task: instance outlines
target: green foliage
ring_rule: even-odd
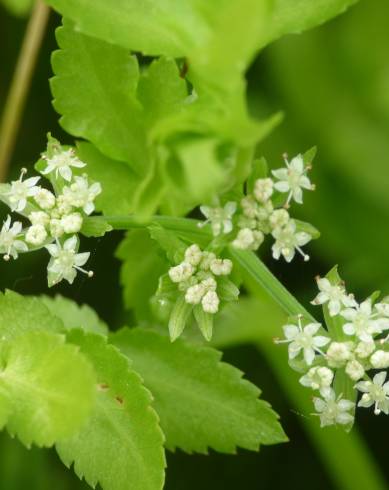
[[[5,341],[27,332],[36,331],[45,331],[49,333],[60,333],[63,329],[63,325],[60,319],[54,314],[52,314],[42,301],[37,298],[29,297],[24,297],[12,291],[6,290],[6,293],[0,293],[0,335]]]
[[[74,346],[66,345],[64,337],[46,332],[31,331],[19,335],[10,341],[2,343],[0,352],[2,369],[0,384],[1,393],[0,408],[1,426],[6,425],[9,432],[17,436],[28,447],[33,443],[42,446],[51,446],[55,442],[71,435],[84,423],[92,407],[95,389],[94,376],[90,365]]]
[[[127,234],[125,239],[121,243],[115,255],[123,261],[120,274],[123,290],[124,304],[129,309],[133,308],[138,320],[143,320],[150,317],[150,299],[155,292],[157,288],[159,278],[166,270],[167,266],[167,262],[159,252],[159,248],[156,242],[151,239],[147,230],[132,230]]]
[[[108,327],[98,316],[95,311],[86,304],[80,305],[73,301],[57,294],[55,297],[43,296],[39,298],[40,302],[44,304],[52,314],[61,319],[66,330],[69,330],[75,328],[81,328],[86,331],[98,334],[105,335],[108,333]]]
[[[208,448],[227,453],[235,453],[237,447],[257,450],[260,444],[272,444],[285,441],[286,437],[277,421],[277,417],[266,402],[257,399],[260,392],[255,386],[242,378],[242,373],[230,365],[220,362],[221,354],[210,348],[192,345],[180,339],[172,345],[168,338],[155,332],[139,329],[125,329],[113,335],[111,339],[133,362],[134,368],[139,371],[147,386],[152,392],[155,399],[154,405],[159,415],[165,436],[168,449],[180,448],[188,452],[197,452],[206,453]]]
[[[85,480],[94,488],[98,482],[106,490],[124,490],[130,487],[135,490],[159,490],[163,487],[165,462],[163,447],[163,436],[158,424],[158,417],[150,406],[151,398],[149,393],[142,385],[140,377],[130,368],[128,361],[115,347],[107,344],[103,337],[78,330],[73,330],[68,333],[68,341],[75,344],[93,365],[97,375],[98,385],[97,399],[91,415],[87,422],[76,435],[57,444],[57,450],[63,462],[69,467],[74,461],[74,468],[77,475]]]

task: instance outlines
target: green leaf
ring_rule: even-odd
[[[120,214],[125,215],[134,211],[134,203],[133,194],[139,185],[140,179],[130,167],[124,162],[113,160],[99,152],[95,146],[86,142],[77,142],[77,154],[80,159],[87,164],[87,172],[91,179],[101,183],[102,187],[102,193],[98,195],[95,202],[97,210],[107,214]]]
[[[194,305],[193,310],[194,316],[197,323],[202,334],[206,341],[210,341],[212,339],[213,327],[214,315],[206,312],[205,313],[201,305]]]
[[[355,4],[359,0],[316,0],[313,2],[310,0],[293,0],[293,3],[289,0],[275,0],[271,18],[270,26],[262,44],[264,46],[270,42],[288,33],[298,33],[324,23],[330,19],[342,13],[349,7]]]
[[[69,330],[75,328],[81,328],[86,331],[103,335],[107,335],[108,331],[108,327],[98,316],[92,308],[85,304],[79,305],[74,301],[59,295],[54,296],[56,297],[40,296],[40,301],[47,307],[49,311],[63,322],[65,329]]]
[[[96,217],[92,216],[93,217],[88,217],[84,218],[81,230],[80,231],[84,236],[89,237],[102,237],[108,232],[112,231],[112,226],[110,225],[100,217]]]
[[[259,390],[249,382],[242,379],[242,372],[230,365],[220,362],[221,353],[211,348],[189,344],[180,339],[171,344],[168,338],[152,331],[137,329],[123,329],[112,336],[112,340],[133,362],[134,368],[139,371],[147,386],[152,392],[155,399],[154,405],[160,417],[162,427],[167,439],[167,447],[172,450],[178,447],[185,451],[206,453],[208,448],[227,453],[235,453],[237,446],[256,451],[260,444],[272,444],[286,441],[286,437],[279,424],[277,416],[266,402],[258,400]]]
[[[4,341],[30,331],[46,331],[52,333],[59,333],[63,331],[63,323],[57,316],[52,314],[43,302],[38,298],[22,296],[7,289],[5,293],[0,293],[0,335]]]
[[[189,319],[191,313],[193,309],[193,306],[185,301],[185,297],[182,293],[176,300],[171,311],[168,326],[171,342],[175,341],[179,338],[183,331]]]
[[[168,230],[157,224],[148,227],[149,232],[152,239],[156,241],[160,247],[164,250],[170,262],[174,264],[179,262],[183,260],[186,247],[185,243],[178,238],[177,239],[176,233]]]
[[[70,134],[90,140],[99,150],[112,159],[128,162],[131,167],[142,173],[148,165],[148,156],[142,114],[142,108],[135,95],[139,74],[138,62],[135,56],[131,56],[127,50],[87,36],[75,31],[71,22],[65,21],[64,25],[57,30],[57,40],[61,49],[53,54],[52,63],[55,76],[51,81],[51,87],[54,98],[54,107],[62,115],[60,123]]]
[[[309,223],[294,219],[294,220],[296,224],[296,230],[299,232],[304,232],[309,234],[312,238],[313,239],[317,239],[320,237],[320,233],[318,229],[311,224]]]
[[[116,252],[116,256],[123,261],[120,274],[121,283],[124,289],[123,294],[125,306],[130,309],[134,307],[136,316],[140,321],[150,317],[150,298],[155,292],[157,288],[159,278],[167,270],[167,263],[160,253],[159,247],[155,241],[151,239],[147,230],[132,230],[126,236],[119,246]]]
[[[103,337],[73,329],[68,335],[68,340],[78,346],[95,368],[99,385],[97,400],[88,423],[74,436],[57,444],[58,453],[66,466],[70,467],[73,462],[76,474],[94,488],[99,482],[104,490],[161,490],[163,485],[165,460],[163,446],[163,436],[158,424],[158,417],[150,405],[151,397],[149,393],[142,385],[140,377],[130,368],[128,360],[112,345],[108,345]]]
[[[33,443],[42,446],[51,446],[57,441],[73,434],[84,423],[92,408],[95,392],[95,381],[92,368],[83,355],[73,346],[65,344],[65,337],[47,332],[29,331],[10,341],[2,343],[0,353],[2,368],[0,383],[1,398],[7,399],[7,405],[0,410],[0,420],[7,423],[7,428],[10,433],[16,435],[28,447]]]

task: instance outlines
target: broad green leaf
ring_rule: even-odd
[[[128,162],[130,166],[142,173],[148,164],[148,152],[145,137],[142,108],[135,96],[139,75],[139,70],[136,57],[130,55],[127,50],[87,36],[75,31],[71,23],[67,21],[57,31],[57,40],[61,49],[53,54],[52,63],[55,76],[51,81],[51,87],[54,98],[54,106],[61,115],[61,125],[72,135],[90,140],[101,151],[112,159]]]
[[[133,366],[141,375],[146,385],[152,392],[155,399],[154,405],[159,415],[162,428],[166,436],[168,449],[180,448],[188,452],[197,452],[206,453],[208,448],[227,453],[235,453],[237,447],[257,450],[260,444],[272,444],[282,442],[287,440],[275,414],[267,402],[258,399],[259,389],[246,380],[242,379],[242,372],[232,366],[220,361],[221,353],[211,348],[189,344],[179,338],[173,345],[168,338],[153,331],[138,329],[123,329],[112,336],[112,340],[133,362]]]
[[[0,293],[0,335],[3,340],[11,339],[21,334],[32,331],[45,331],[53,333],[59,333],[63,331],[63,323],[59,318],[51,313],[44,303],[38,298],[22,296],[7,289],[5,293]]]
[[[167,270],[167,263],[162,255],[156,242],[151,239],[147,230],[132,230],[126,236],[117,249],[116,256],[123,261],[120,274],[121,282],[123,288],[124,304],[129,309],[134,308],[137,320],[144,320],[150,316],[150,299],[157,289],[159,277]]]
[[[68,341],[74,343],[93,365],[96,371],[99,386],[96,403],[88,423],[74,436],[57,444],[58,453],[66,466],[70,467],[73,462],[76,474],[94,488],[99,483],[104,490],[159,490],[163,487],[165,462],[163,446],[163,436],[158,424],[158,417],[151,407],[151,396],[143,386],[140,377],[130,368],[128,360],[112,345],[108,345],[103,337],[73,329],[68,335]]]
[[[100,182],[102,187],[102,193],[96,197],[96,209],[106,214],[120,214],[125,215],[134,211],[133,194],[139,184],[140,180],[133,170],[124,162],[113,160],[99,152],[95,146],[90,143],[84,142],[77,142],[77,154],[79,158],[87,164],[87,172],[93,181]]]
[[[108,331],[108,327],[98,316],[92,308],[85,304],[79,305],[74,301],[59,295],[54,296],[56,297],[42,296],[39,298],[52,314],[58,318],[63,322],[65,329],[69,330],[75,328],[81,328],[85,331],[91,332],[103,335],[107,335]]]
[[[0,421],[7,424],[8,431],[16,436],[28,447],[33,443],[39,446],[51,446],[57,441],[70,436],[85,422],[92,408],[95,394],[95,378],[91,366],[84,356],[74,346],[65,344],[65,337],[47,332],[29,331],[10,341],[2,343],[0,351],[2,370],[0,381],[1,402],[6,398],[6,405],[0,409]]]
[[[267,34],[262,44],[264,46],[270,42],[288,33],[298,33],[324,23],[330,19],[342,13],[349,7],[355,4],[359,0],[317,0],[313,1],[309,0],[274,0],[274,6],[272,12],[270,26]]]

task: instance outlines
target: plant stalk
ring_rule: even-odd
[[[48,6],[44,4],[42,0],[37,0],[32,11],[26,30],[19,56],[4,109],[0,129],[0,182],[5,182],[16,141],[27,97],[40,48],[47,24],[50,10]]]

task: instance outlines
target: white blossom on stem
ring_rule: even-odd
[[[221,234],[227,234],[231,232],[233,228],[232,218],[237,208],[236,202],[230,201],[225,204],[224,207],[218,207],[200,206],[201,213],[205,216],[206,220],[205,222],[199,224],[199,226],[203,226],[208,223],[212,224],[211,225],[212,231],[214,236],[217,236]]]
[[[272,231],[272,235],[276,240],[272,247],[272,257],[278,260],[282,254],[287,262],[291,262],[295,255],[296,250],[303,257],[305,261],[309,260],[309,256],[302,251],[301,247],[307,244],[312,238],[308,233],[302,231],[297,233],[296,228],[296,224],[294,220],[290,220],[284,228],[278,228]]]
[[[382,412],[389,415],[389,382],[385,382],[386,376],[386,372],[382,371],[375,375],[372,381],[360,381],[354,386],[363,393],[362,397],[357,406],[368,408],[374,405],[374,412],[377,416]]]
[[[297,357],[302,349],[304,358],[307,365],[311,365],[313,363],[315,356],[315,351],[323,355],[324,355],[320,348],[328,344],[330,340],[327,336],[315,335],[322,326],[318,323],[310,323],[304,327],[302,327],[301,319],[299,316],[297,325],[291,324],[286,325],[283,327],[285,338],[284,340],[276,340],[277,343],[289,343],[288,349],[289,359],[293,359]]]
[[[335,393],[333,389],[331,389],[324,393],[323,398],[315,397],[313,401],[317,414],[320,418],[321,426],[322,427],[338,424],[345,425],[352,423],[354,419],[353,415],[349,413],[355,406],[354,402],[346,399],[342,399],[341,395],[336,399]]]
[[[14,222],[11,227],[11,217],[8,215],[4,223],[0,232],[0,253],[4,254],[4,260],[8,261],[12,255],[13,259],[18,259],[18,253],[26,252],[28,251],[28,247],[24,241],[19,238],[21,234],[22,230],[22,222]]]
[[[274,184],[274,188],[280,192],[284,193],[287,192],[289,193],[286,204],[289,205],[292,198],[298,203],[302,204],[303,200],[303,189],[314,190],[314,186],[306,175],[308,169],[304,164],[303,158],[301,154],[299,154],[290,161],[290,163],[286,157],[284,159],[286,167],[272,171],[273,176],[280,180]]]
[[[381,333],[383,325],[381,320],[377,320],[375,315],[372,310],[372,304],[370,298],[358,305],[354,308],[348,308],[342,311],[341,314],[347,321],[343,326],[343,330],[346,335],[356,335],[361,340],[365,342],[373,342],[373,335]]]
[[[95,207],[94,202],[96,198],[102,191],[101,184],[97,182],[91,185],[90,186],[86,175],[80,176],[76,176],[73,183],[69,186],[63,189],[64,196],[67,198],[69,203],[73,206],[77,208],[82,208],[84,212],[88,215],[94,211]]]
[[[335,316],[339,314],[341,310],[342,306],[353,307],[357,306],[355,299],[351,296],[347,295],[345,289],[340,285],[331,284],[331,282],[326,278],[317,278],[317,284],[320,292],[318,294],[311,303],[315,305],[320,305],[324,304],[328,302],[328,307],[330,316]]]
[[[59,175],[66,181],[70,182],[72,178],[72,171],[71,167],[78,168],[82,168],[87,165],[76,157],[73,149],[68,149],[57,152],[50,158],[46,156],[42,157],[47,161],[47,167],[41,172],[44,176],[53,172],[54,172],[57,179]]]
[[[66,240],[62,246],[59,242],[47,245],[46,247],[50,254],[51,258],[48,268],[49,273],[52,273],[54,277],[53,282],[55,284],[59,282],[63,279],[67,280],[71,284],[73,283],[78,271],[85,273],[90,277],[93,277],[93,272],[84,270],[82,267],[86,263],[89,258],[90,254],[89,252],[79,253],[76,252],[77,242],[77,237],[74,235]]]
[[[40,177],[33,177],[23,180],[23,176],[27,171],[26,169],[22,169],[20,177],[18,180],[11,182],[11,187],[7,194],[10,204],[11,211],[22,212],[25,208],[27,204],[27,199],[30,197],[35,196],[39,189],[36,185],[40,179]]]

